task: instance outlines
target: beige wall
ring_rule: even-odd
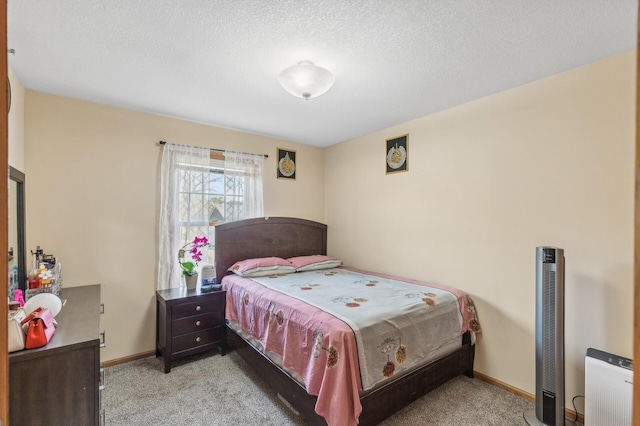
[[[265,214],[271,216],[296,216],[319,221],[323,221],[323,155],[319,148],[167,118],[27,91],[25,107],[25,160],[27,168],[27,249],[34,249],[38,244],[47,252],[56,255],[63,265],[63,285],[68,287],[101,282],[105,311],[103,322],[108,346],[102,350],[102,360],[106,361],[155,350],[155,288],[157,257],[158,199],[158,181],[161,149],[157,141],[164,140],[176,143],[269,154],[264,167]],[[276,147],[297,150],[297,181],[288,181],[276,179]]]
[[[469,291],[476,303],[483,330],[477,346],[475,370],[530,393],[535,393],[535,367],[534,338],[535,246],[552,245],[566,249],[566,392],[568,409],[573,395],[584,395],[584,355],[588,346],[632,357],[633,241],[635,76],[635,51],[539,81],[325,149],[325,208],[329,234],[329,254],[342,258],[348,265],[451,285]],[[385,139],[409,133],[409,172],[385,176]]]
[[[8,73],[11,86],[11,105],[8,120],[8,161],[11,166],[23,172],[25,171],[24,156],[24,109],[25,89],[10,67]]]

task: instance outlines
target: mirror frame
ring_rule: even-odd
[[[18,247],[14,250],[17,254],[18,264],[18,288],[24,291],[26,287],[27,272],[26,267],[26,255],[25,232],[25,174],[22,172],[10,166],[9,167],[9,178],[17,183],[16,205],[17,237],[17,243]]]

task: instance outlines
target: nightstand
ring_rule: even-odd
[[[225,314],[226,291],[218,291],[201,293],[199,287],[195,290],[189,290],[182,287],[165,290],[157,290],[156,295],[157,318],[156,329],[156,356],[164,356],[165,373],[170,372],[173,360],[215,349],[219,350],[221,355],[225,355],[227,346],[226,339]]]

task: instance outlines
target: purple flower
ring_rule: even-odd
[[[208,239],[206,236],[200,237],[196,236],[192,243],[187,243],[183,248],[179,250],[178,257],[180,263],[185,271],[188,272],[194,268],[192,262],[182,262],[185,254],[185,249],[189,247],[189,252],[196,265],[198,262],[202,261],[203,255],[202,251],[200,249],[209,245],[208,243]],[[187,268],[187,264],[191,264],[191,268]]]
[[[208,240],[206,236],[200,237],[195,236],[193,243],[196,247],[203,247],[207,245],[208,244]]]
[[[198,246],[195,246],[190,249],[190,251],[192,259],[196,260],[196,262],[198,262],[202,260],[202,253],[199,248]]]

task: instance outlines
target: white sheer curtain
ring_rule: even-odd
[[[225,222],[229,222],[249,218],[260,217],[264,215],[263,202],[263,170],[264,156],[239,152],[225,151],[225,170],[224,174],[225,182]]]
[[[208,223],[208,202],[204,196],[196,199],[189,199],[180,209],[181,193],[191,192],[196,188],[201,188],[201,192],[205,194],[205,188],[209,183],[209,171],[210,149],[170,144],[165,144],[163,148],[161,171],[161,184],[159,230],[159,253],[157,289],[166,289],[180,286],[180,277],[181,271],[177,256],[180,248],[193,239],[194,235],[181,235],[180,222]]]
[[[159,253],[157,289],[166,289],[181,286],[181,270],[178,260],[178,251],[197,236],[206,236],[211,240],[214,235],[214,228],[209,226],[211,221],[217,222],[221,220],[220,211],[224,222],[263,216],[263,169],[264,157],[260,155],[226,151],[224,164],[219,160],[211,160],[210,149],[171,144],[165,144],[162,152],[159,233]],[[209,250],[209,263],[213,262],[213,251]],[[217,217],[210,210],[214,205]]]

